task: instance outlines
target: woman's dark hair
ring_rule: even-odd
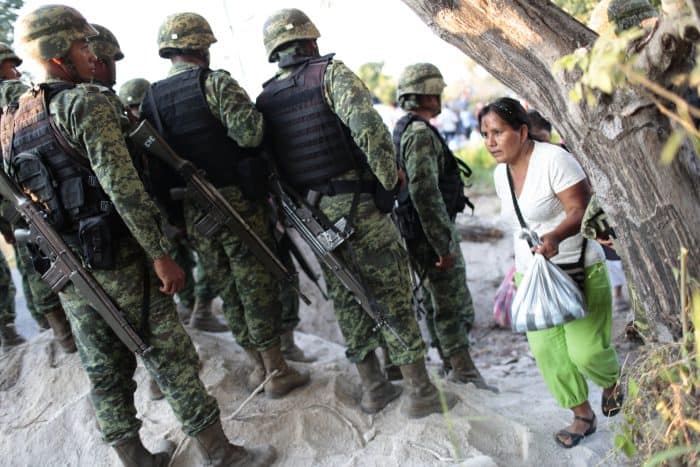
[[[478,123],[480,129],[483,116],[492,112],[498,115],[502,119],[514,130],[519,131],[522,125],[526,125],[529,133],[530,127],[530,121],[526,111],[517,99],[506,97],[502,97],[483,107],[478,116]]]
[[[538,111],[534,109],[530,109],[527,113],[530,123],[530,129],[535,128],[542,129],[548,132],[552,132],[552,127],[551,123],[542,116]]]

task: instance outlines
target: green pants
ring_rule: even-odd
[[[180,301],[183,305],[189,308],[193,307],[196,299],[206,302],[215,299],[217,294],[212,285],[210,280],[207,276],[206,271],[199,260],[199,254],[195,252],[186,240],[183,239],[173,242],[173,247],[169,253],[172,258],[182,267],[185,272],[185,287],[177,294]]]
[[[15,256],[18,269],[22,278],[22,285],[28,309],[32,317],[39,323],[45,322],[44,315],[61,307],[61,304],[58,296],[41,277],[39,273],[35,270],[27,247],[15,245]]]
[[[186,434],[194,436],[219,419],[219,409],[216,401],[206,390],[198,375],[198,357],[192,342],[179,321],[171,298],[159,292],[159,282],[150,266],[150,262],[133,239],[124,239],[118,246],[115,270],[92,271],[94,277],[117,303],[129,323],[142,334],[153,350],[143,357],[145,367],[161,389]],[[91,382],[91,398],[96,418],[105,442],[110,443],[137,436],[141,425],[134,402],[136,383],[133,379],[137,364],[135,357],[73,286],[69,285],[59,294],[68,317],[83,366]],[[147,284],[150,304],[146,324],[142,320],[142,306],[145,285]]]
[[[14,323],[15,317],[15,287],[12,279],[10,270],[4,256],[0,252],[0,324],[10,324]]]
[[[585,318],[544,330],[527,332],[527,337],[538,367],[543,376],[550,392],[562,407],[569,408],[577,406],[588,400],[588,387],[585,377],[604,389],[613,386],[619,378],[620,366],[615,349],[611,344],[612,304],[612,294],[606,267],[604,261],[585,268],[586,276],[584,287],[584,294],[588,313]],[[516,284],[520,283],[522,275],[516,274]]]

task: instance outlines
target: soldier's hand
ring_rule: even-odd
[[[184,286],[185,280],[185,273],[181,267],[168,255],[165,255],[153,261],[156,274],[162,283],[162,287],[159,289],[162,293],[170,295],[174,294],[181,290]]]
[[[456,259],[454,253],[449,253],[446,255],[440,256],[438,262],[434,265],[444,271],[451,269],[455,265]]]
[[[399,168],[397,172],[399,188],[403,191],[406,187],[407,183],[407,177],[405,172],[403,169]]]

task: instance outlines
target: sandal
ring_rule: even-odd
[[[569,430],[559,430],[554,436],[556,442],[565,448],[572,448],[579,444],[584,437],[594,434],[597,428],[595,413],[591,418],[586,418],[575,415],[575,419],[580,420],[588,424],[588,428],[583,434],[567,431]],[[571,441],[567,445],[559,436],[566,436]]]
[[[603,391],[601,402],[601,410],[603,414],[607,417],[611,417],[617,415],[621,410],[624,399],[624,395],[618,383],[615,388],[610,395],[606,396]]]

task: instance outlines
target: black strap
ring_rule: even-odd
[[[343,194],[355,193],[357,190],[359,181],[360,187],[360,193],[368,193],[373,194],[376,188],[376,181],[372,180],[332,180],[325,184],[312,187],[311,189],[320,193],[325,196],[333,196]]]

